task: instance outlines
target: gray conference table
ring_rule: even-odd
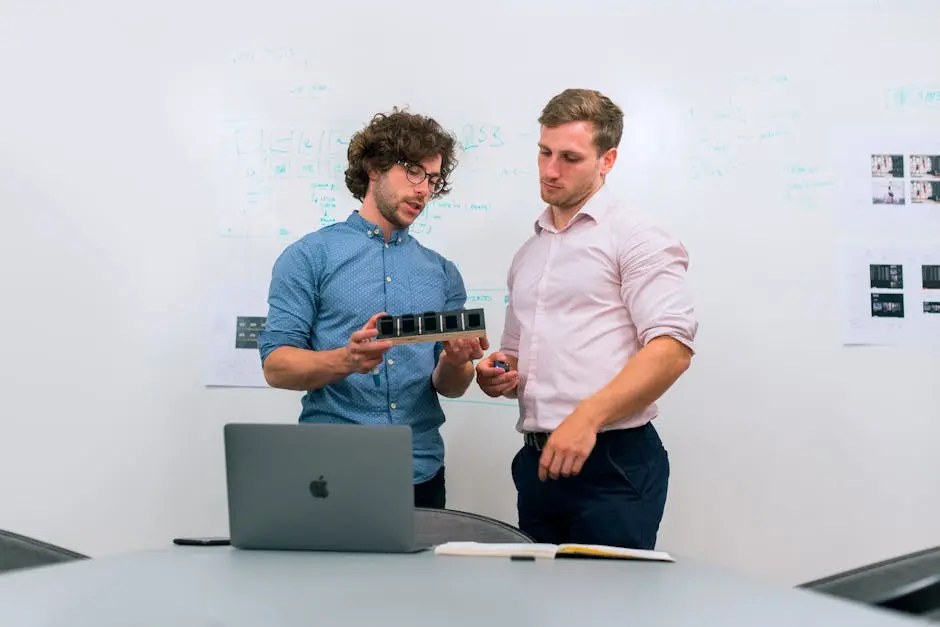
[[[525,562],[493,557],[443,557],[430,552],[408,555],[248,551],[224,547],[173,547],[161,550],[73,562],[0,575],[0,627],[191,627],[248,627],[375,626],[442,627],[637,625],[750,627],[821,626],[881,627],[923,625],[921,621],[805,591],[752,579],[688,559],[665,563],[565,559]]]

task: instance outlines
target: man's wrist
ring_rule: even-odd
[[[335,376],[342,378],[346,377],[353,373],[352,361],[349,358],[349,350],[348,346],[344,346],[333,351],[332,369]]]
[[[474,371],[472,360],[464,360],[460,366],[450,361],[445,352],[441,354],[431,376],[431,384],[437,392],[445,396],[454,398],[463,394],[473,378]]]
[[[595,432],[599,432],[609,419],[607,415],[603,410],[601,405],[595,397],[591,397],[581,402],[576,408],[571,417],[578,421]]]

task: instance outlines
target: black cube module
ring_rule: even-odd
[[[418,334],[419,324],[415,315],[411,314],[399,316],[398,325],[398,335],[403,337],[416,335]]]
[[[438,312],[429,312],[405,314],[397,316],[383,316],[377,320],[378,340],[391,340],[394,344],[425,342],[434,342],[462,338],[486,337],[484,309],[461,309]]]

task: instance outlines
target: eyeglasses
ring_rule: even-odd
[[[429,189],[434,194],[440,193],[445,186],[445,182],[443,178],[440,174],[428,174],[422,166],[400,160],[396,162],[404,168],[408,181],[415,185],[419,185],[427,179],[429,183]]]

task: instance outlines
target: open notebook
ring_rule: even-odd
[[[463,556],[492,556],[501,557],[526,556],[551,559],[558,558],[600,558],[670,562],[675,562],[674,558],[666,552],[649,550],[623,548],[603,545],[579,544],[509,543],[450,542],[437,545],[434,550],[436,555]]]

